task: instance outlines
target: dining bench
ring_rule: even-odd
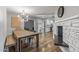
[[[13,46],[16,47],[16,42],[12,35],[8,35],[5,40],[5,45],[4,46],[5,52],[9,52],[9,48]]]

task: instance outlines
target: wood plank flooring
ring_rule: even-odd
[[[54,41],[52,37],[53,37],[52,33],[51,32],[47,32],[49,33],[41,34],[39,36],[39,40],[40,38],[39,42],[39,46],[38,50],[35,46],[37,45],[35,44],[36,42],[35,43],[36,39],[34,36],[33,43],[33,47],[28,48],[30,47],[22,48],[22,52],[62,52],[60,48],[59,47],[54,45]],[[15,48],[10,48],[10,51],[14,52],[14,50],[11,50]]]
[[[54,45],[54,41],[52,36],[53,36],[51,32],[49,32],[45,34],[41,34],[39,36],[40,41],[39,41],[39,48],[37,49],[37,48],[35,48],[35,46],[31,48],[25,48],[25,49],[23,49],[23,52],[61,52],[60,48]],[[36,40],[33,41],[35,42]],[[36,45],[34,44],[34,45]],[[35,39],[35,38],[34,38]]]

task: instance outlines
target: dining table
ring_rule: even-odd
[[[36,38],[36,48],[40,47],[39,46],[39,33],[27,30],[22,29],[20,30],[14,30],[13,33],[13,37],[15,38],[16,42],[16,50],[17,52],[21,52],[22,48],[21,50],[21,40],[24,40],[21,38],[27,38],[28,37],[35,36]]]

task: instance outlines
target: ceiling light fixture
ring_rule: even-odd
[[[22,10],[21,15],[20,15],[22,19],[25,19],[23,20],[28,21],[28,17],[30,16],[26,15],[26,14],[25,10]]]

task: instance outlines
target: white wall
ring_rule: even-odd
[[[7,35],[8,35],[12,34],[11,22],[11,17],[16,15],[17,14],[13,13],[7,11]]]
[[[7,25],[7,20],[6,15],[7,17],[6,12],[6,7],[0,7],[0,52],[2,52],[4,48],[4,44],[6,36],[7,27],[6,23]]]
[[[17,16],[17,14],[12,12],[7,11],[7,35],[13,34],[12,33],[13,28],[11,26],[11,17],[13,16]],[[22,21],[25,21],[21,19],[21,26],[24,30],[24,22]]]

